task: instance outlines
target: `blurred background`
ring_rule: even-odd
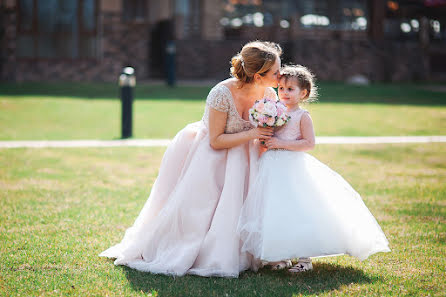
[[[173,40],[176,79],[191,80],[209,79],[219,80],[229,76],[229,60],[247,41],[257,39],[279,42],[284,50],[283,61],[303,64],[312,69],[320,80],[341,81],[358,75],[373,82],[446,81],[446,0],[401,0],[397,1],[371,0],[197,0],[63,0],[2,0],[0,6],[0,80],[4,82],[47,81],[114,82],[124,66],[134,66],[138,81],[166,79],[166,49],[169,42]]]

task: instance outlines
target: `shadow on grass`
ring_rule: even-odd
[[[422,105],[446,105],[446,92],[442,92],[435,88],[425,84],[409,83],[394,83],[390,84],[379,83],[368,86],[361,86],[347,85],[343,83],[333,82],[319,82],[319,102],[326,103],[343,103],[362,104],[366,103],[387,104]],[[117,100],[120,96],[120,89],[116,83],[72,83],[68,82],[50,83],[27,82],[25,83],[0,83],[0,96],[8,96],[20,99],[33,98],[41,96],[50,97],[60,97],[76,99],[94,99]],[[181,86],[173,88],[162,85],[137,84],[135,88],[135,98],[138,100],[193,100],[204,101],[206,98],[212,86]]]
[[[343,286],[347,286],[351,284],[365,284],[379,281],[379,277],[367,275],[361,270],[351,267],[345,267],[337,265],[314,263],[314,271],[296,274],[292,274],[287,271],[272,271],[268,269],[263,269],[256,273],[249,271],[244,273],[237,279],[231,278],[203,277],[187,275],[182,277],[173,277],[162,275],[158,275],[136,271],[127,267],[121,267],[133,289],[138,292],[142,291],[148,293],[154,290],[158,292],[160,296],[290,296],[294,294],[319,294],[339,289]]]

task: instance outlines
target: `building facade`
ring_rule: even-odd
[[[2,81],[115,81],[124,66],[134,66],[138,81],[164,78],[166,74],[166,48],[169,41],[174,41],[175,47],[176,74],[178,79],[222,79],[229,75],[229,60],[247,41],[257,39],[279,42],[284,49],[284,61],[303,64],[311,68],[321,80],[342,81],[353,75],[361,74],[374,81],[446,80],[446,1],[437,0],[423,1],[341,0],[293,1],[287,0],[98,0],[4,0],[0,5],[0,77]]]

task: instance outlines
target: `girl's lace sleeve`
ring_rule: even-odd
[[[216,110],[224,112],[228,112],[229,110],[229,99],[227,92],[225,92],[224,87],[225,86],[215,86],[209,93],[206,100],[206,104],[210,107]]]
[[[275,99],[276,101],[279,100],[277,95],[275,91],[272,87],[268,87],[265,92],[265,97]]]

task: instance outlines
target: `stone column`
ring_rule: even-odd
[[[122,0],[108,0],[106,1],[100,1],[100,11],[109,12],[120,12],[122,8]]]
[[[201,14],[202,20],[201,25],[202,39],[207,40],[220,40],[224,39],[224,34],[223,27],[220,23],[220,19],[222,18],[223,12],[222,1],[218,0],[203,0],[202,3],[202,10]]]
[[[420,20],[419,39],[420,44],[423,49],[428,49],[429,47],[430,38],[429,37],[429,21],[427,17],[425,16],[423,16]]]
[[[162,20],[164,20],[171,19],[174,13],[173,8],[173,3],[170,1],[155,1],[151,0],[153,1],[149,1],[149,7],[148,11],[149,19],[150,24],[154,24]]]
[[[383,39],[384,35],[383,22],[385,18],[386,8],[386,2],[383,0],[369,0],[368,3],[369,14],[368,29],[369,37],[373,40],[377,41]]]
[[[419,36],[419,42],[422,54],[421,59],[423,65],[425,70],[425,79],[427,80],[431,79],[431,69],[429,59],[430,61],[430,54],[429,50],[430,46],[429,25],[429,19],[425,16],[424,16],[420,19]]]
[[[293,41],[297,40],[299,37],[301,32],[300,17],[301,17],[299,13],[300,12],[295,12],[292,16],[290,22],[290,26],[288,31],[289,33],[289,39]]]

